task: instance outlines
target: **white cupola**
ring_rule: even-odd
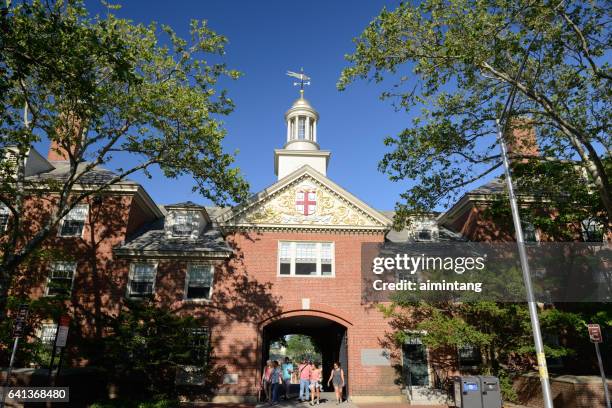
[[[330,151],[324,151],[320,150],[317,137],[317,125],[319,116],[317,112],[304,97],[304,90],[300,88],[300,97],[296,99],[289,110],[285,113],[286,133],[286,143],[283,149],[275,149],[275,173],[279,180],[305,165],[309,165],[325,176],[330,155]]]

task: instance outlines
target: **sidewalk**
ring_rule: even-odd
[[[335,402],[335,396],[333,392],[321,392],[321,403],[313,407],[318,408],[380,408],[448,408],[448,405],[410,405],[406,400],[406,403],[362,403],[358,404],[348,401],[342,403],[337,405]],[[291,399],[288,401],[282,401],[276,405],[272,405],[265,403],[256,405],[256,408],[267,408],[271,407],[276,408],[311,408],[310,404],[306,402],[299,402],[295,399]]]
[[[333,393],[329,393],[323,392],[321,399],[321,404],[314,406],[317,408],[391,408],[450,408],[453,406],[441,405],[410,405],[408,402],[404,403],[376,403],[364,404],[366,403],[357,404],[346,401],[339,405],[335,405]],[[208,408],[272,408],[312,408],[308,403],[301,403],[294,399],[287,401],[282,401],[276,405],[271,405],[267,403],[260,403],[254,406],[245,404],[216,404],[212,403],[192,404],[185,404],[182,406],[204,406]],[[504,403],[502,408],[530,408],[526,406],[510,403]]]

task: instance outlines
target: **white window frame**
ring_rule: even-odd
[[[158,264],[157,262],[143,261],[137,261],[130,263],[127,286],[126,291],[126,297],[132,299],[137,299],[146,298],[147,296],[151,296],[155,295],[156,291],[157,270]],[[142,265],[140,264],[148,265],[152,266],[154,272],[153,275],[152,290],[150,294],[138,294],[133,296],[131,292],[131,283],[133,279],[134,275],[134,269],[136,265]]]
[[[89,204],[78,204],[73,207],[61,220],[58,225],[58,236],[66,238],[82,238],[84,233],[86,224],[87,224],[87,220],[89,213]],[[62,234],[63,227],[67,217],[69,217],[71,212],[81,208],[86,208],[81,234],[77,235],[66,235]]]
[[[179,211],[175,211],[172,217],[172,222],[170,228],[170,233],[173,238],[187,238],[192,236],[197,229],[198,221],[198,216],[197,211],[193,210],[188,210],[184,211],[183,210]],[[184,225],[189,225],[190,229],[189,234],[181,235],[174,233],[174,227],[180,224],[176,221],[180,217],[187,217],[189,222]]]
[[[53,346],[55,341],[56,335],[57,337],[58,324],[54,322],[46,322],[42,323],[38,330],[38,331],[37,335],[41,342],[42,343],[47,346]],[[50,342],[45,342],[43,338],[43,335],[45,331],[45,329],[52,329],[50,328],[54,328],[54,332],[53,337]]]
[[[193,302],[208,302],[212,299],[215,279],[214,280],[215,265],[211,263],[190,263],[187,267],[185,277],[184,295],[183,297],[184,301]],[[202,266],[210,268],[211,278],[209,295],[208,298],[189,298],[188,296],[189,280],[190,272],[193,267],[202,267]]]
[[[309,241],[299,240],[295,241],[289,240],[279,240],[277,247],[277,277],[290,278],[321,278],[326,279],[335,277],[335,243],[332,241]],[[296,257],[296,243],[302,243],[317,244],[317,256],[316,260],[317,268],[317,275],[295,275]],[[331,244],[331,275],[321,275],[321,255],[322,255],[321,244]],[[288,242],[291,246],[290,253],[290,272],[288,275],[280,273],[281,269],[281,245]]]
[[[51,297],[58,296],[55,294],[49,294],[49,287],[52,280],[53,279],[51,275],[56,268],[56,265],[61,264],[68,264],[72,265],[72,275],[69,293],[68,292],[68,296],[71,296],[72,294],[76,272],[77,267],[77,263],[73,261],[55,261],[50,264],[47,276],[47,283],[45,289],[45,296]]]
[[[9,208],[5,205],[1,203],[0,204],[0,215],[5,216],[6,216],[6,222],[1,224],[0,225],[0,232],[3,232],[7,230],[11,213],[10,212]]]
[[[580,224],[581,226],[581,234],[584,242],[588,242],[595,243],[604,242],[606,238],[605,234],[605,230],[602,223],[598,219],[594,218],[587,218],[582,220]],[[595,230],[600,229],[602,237],[600,241],[591,240],[589,236],[590,230]]]

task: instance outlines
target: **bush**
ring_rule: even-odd
[[[118,400],[112,400],[97,402],[91,405],[90,408],[178,408],[179,404],[178,400],[161,399],[163,400],[149,401]]]
[[[104,367],[115,376],[114,381],[125,384],[129,382],[131,391],[130,397],[138,400],[152,397],[159,401],[176,396],[175,380],[178,368],[183,365],[197,366],[206,378],[209,371],[210,346],[207,331],[195,334],[202,327],[202,323],[191,317],[180,317],[169,310],[161,308],[146,300],[134,302],[127,302],[119,315],[108,320],[104,325],[110,334],[101,339],[98,350],[103,351],[96,362],[94,355],[89,359],[93,364]]]

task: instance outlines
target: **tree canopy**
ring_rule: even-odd
[[[428,210],[456,198],[466,186],[493,172],[501,165],[500,152],[496,142],[495,123],[513,86],[518,92],[510,117],[527,119],[537,130],[541,161],[554,160],[577,161],[597,195],[605,224],[609,225],[612,208],[609,161],[612,144],[609,131],[611,113],[610,24],[610,8],[607,2],[522,1],[496,0],[426,0],[403,2],[393,10],[383,9],[355,41],[356,50],[346,57],[350,65],[343,70],[337,87],[342,90],[357,79],[367,79],[391,85],[382,94],[383,99],[392,98],[397,109],[417,114],[411,125],[395,137],[388,137],[384,143],[392,149],[381,160],[379,168],[395,181],[412,180],[415,185],[404,193],[397,209],[399,222],[405,222],[409,213]],[[518,75],[524,61],[524,71]]]
[[[226,134],[221,118],[232,112],[234,104],[221,87],[223,81],[237,79],[240,73],[227,67],[223,61],[226,38],[210,29],[205,21],[191,21],[189,38],[182,38],[167,26],[136,24],[112,15],[112,5],[105,16],[90,16],[80,0],[52,1],[7,2],[0,15],[0,147],[10,160],[2,160],[0,202],[10,213],[9,227],[2,242],[2,261],[0,267],[0,297],[4,303],[12,272],[35,250],[73,207],[89,195],[95,194],[139,171],[150,176],[150,170],[158,167],[167,178],[191,176],[195,182],[194,190],[216,203],[242,200],[248,194],[248,186],[237,168],[233,167],[234,156],[225,152],[221,144]],[[46,179],[33,180],[25,174],[25,164],[33,144],[46,140],[69,161],[69,172],[61,181]],[[28,197],[48,198],[48,191],[55,192],[54,212],[34,235],[24,234],[24,200]],[[112,179],[84,189],[79,188],[89,171],[101,165],[114,171]],[[117,157],[129,165],[115,165]]]

